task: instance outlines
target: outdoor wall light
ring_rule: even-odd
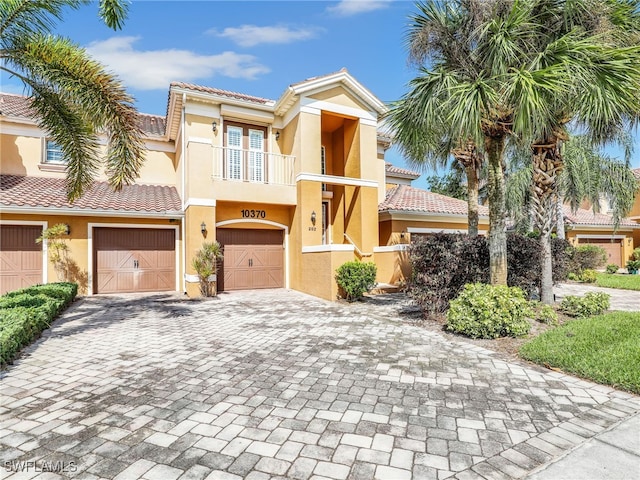
[[[217,123],[218,122],[214,121],[212,123],[212,131],[215,133],[217,130]]]
[[[400,234],[400,238],[403,239],[405,238],[405,231],[403,230]]]
[[[66,235],[70,235],[70,226],[67,224],[65,224],[65,233]]]
[[[314,226],[316,223],[316,212],[314,211],[312,211],[311,216],[311,222]]]
[[[205,233],[207,229],[206,223],[203,221],[200,226],[201,228],[201,233]]]
[[[275,137],[276,141],[279,141],[280,135],[280,131],[278,131],[275,133]]]

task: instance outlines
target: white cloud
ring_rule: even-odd
[[[338,4],[328,7],[326,11],[342,16],[350,16],[368,12],[384,8],[386,8],[392,0],[341,0]]]
[[[141,37],[124,36],[93,42],[87,47],[88,53],[118,75],[127,86],[143,90],[166,89],[171,81],[189,82],[218,75],[234,78],[252,79],[269,72],[269,68],[257,62],[254,56],[229,51],[214,55],[201,55],[188,50],[171,49],[142,51],[134,49],[134,44]]]
[[[206,32],[221,37],[228,38],[237,44],[244,47],[249,47],[261,44],[283,44],[306,40],[316,37],[322,30],[316,27],[307,27],[294,29],[283,25],[267,26],[243,25],[239,27],[229,27],[220,32],[214,28]]]

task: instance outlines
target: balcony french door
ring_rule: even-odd
[[[242,171],[243,157],[242,153],[243,145],[243,128],[234,126],[227,126],[227,139],[226,162],[227,178],[234,180],[240,180],[243,178]]]
[[[249,176],[249,180],[253,182],[258,182],[262,183],[264,180],[264,135],[262,130],[256,130],[250,129],[249,132]]]

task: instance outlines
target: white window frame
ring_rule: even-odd
[[[242,181],[244,177],[243,172],[243,153],[242,144],[244,136],[244,129],[241,127],[233,125],[227,125],[227,136],[225,160],[227,172],[226,173],[226,178],[230,180],[237,180]],[[231,131],[240,132],[240,145],[231,145],[229,140]],[[235,168],[237,165],[237,177],[235,174]],[[235,164],[237,160],[238,165]]]
[[[249,128],[248,130],[249,154],[248,168],[249,170],[249,181],[260,183],[264,183],[265,179],[264,173],[265,167],[265,152],[264,148],[265,140],[263,130],[253,129]],[[252,148],[252,134],[258,134],[260,139],[260,148]],[[258,162],[260,166],[257,166]]]
[[[64,157],[64,155],[61,149],[54,141],[50,139],[44,138],[43,157],[42,163],[49,165],[66,165],[67,161]],[[49,152],[54,153],[58,158],[53,159],[49,160]],[[50,149],[51,144],[54,148]]]

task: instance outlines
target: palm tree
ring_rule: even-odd
[[[408,36],[410,52],[413,59],[429,65],[419,68],[419,75],[409,83],[409,91],[401,99],[409,125],[447,125],[449,139],[469,139],[483,150],[487,163],[489,214],[490,281],[494,284],[505,284],[507,279],[504,162],[505,147],[510,138],[530,138],[549,123],[549,112],[542,100],[552,91],[563,88],[556,73],[565,59],[557,55],[555,64],[542,66],[535,60],[542,55],[540,45],[550,38],[545,34],[543,19],[539,17],[538,2],[530,1],[511,2],[496,0],[454,0],[446,1],[431,0],[416,4],[419,12],[413,17]]]
[[[142,163],[143,143],[132,98],[116,78],[88,56],[84,49],[65,38],[50,33],[55,21],[60,19],[65,8],[77,8],[90,2],[86,0],[3,0],[0,4],[0,69],[21,80],[29,94],[30,103],[40,125],[61,148],[67,161],[67,191],[70,201],[78,198],[93,181],[102,162],[99,145],[99,133],[107,136],[106,171],[111,185],[116,189],[135,180]],[[99,0],[100,16],[109,28],[120,29],[126,14],[126,3],[122,0]]]
[[[606,199],[616,225],[631,210],[639,187],[630,165],[630,150],[626,151],[625,159],[613,158],[603,153],[584,135],[576,135],[571,137],[564,143],[562,152],[563,168],[556,180],[560,207],[558,211],[546,213],[558,213],[555,230],[558,237],[564,238],[564,221],[562,213],[562,205],[568,205],[574,213],[585,200],[590,204],[594,212],[600,212],[602,199]],[[534,230],[534,212],[532,206],[533,188],[533,166],[527,152],[520,150],[510,160],[510,171],[507,177],[507,209],[519,230],[530,232]],[[554,219],[551,215],[546,221],[552,224]]]
[[[541,301],[549,304],[553,302],[552,281],[551,236],[559,197],[558,180],[564,167],[562,145],[569,138],[568,127],[573,122],[581,130],[586,132],[593,142],[609,141],[636,122],[640,111],[640,101],[636,92],[640,86],[640,69],[638,63],[640,22],[638,1],[612,0],[607,2],[596,1],[574,2],[541,1],[538,7],[546,19],[545,23],[549,38],[540,44],[539,50],[544,53],[537,60],[541,69],[556,65],[560,56],[564,59],[564,67],[556,70],[564,85],[546,96],[545,108],[549,111],[549,123],[537,133],[531,145],[533,188],[531,197],[533,204],[535,224],[540,232],[543,264],[542,273]]]
[[[435,168],[439,166],[447,166],[451,155],[464,172],[466,177],[468,216],[468,235],[477,236],[479,220],[478,205],[478,179],[484,158],[472,139],[465,141],[456,141],[448,135],[452,128],[439,121],[433,121],[425,124],[423,119],[414,115],[411,103],[403,99],[392,104],[387,117],[389,124],[393,131],[394,138],[411,167],[420,169],[426,165]]]

